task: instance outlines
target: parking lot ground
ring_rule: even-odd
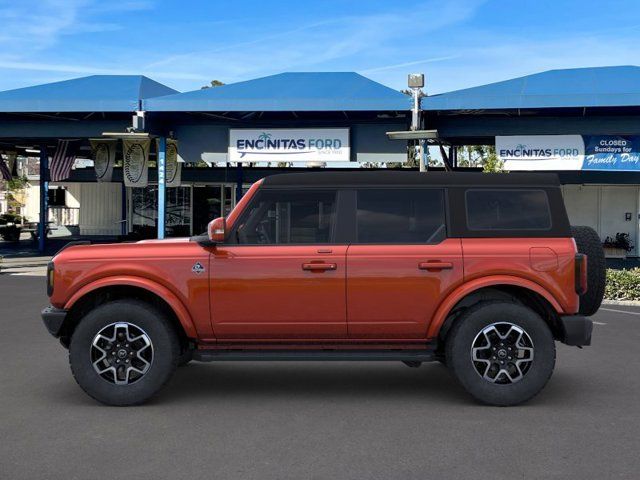
[[[46,303],[43,276],[2,274],[0,282],[0,479],[171,479],[194,478],[241,479],[412,479],[443,478],[540,479],[544,478],[585,479],[640,478],[640,309],[608,305],[595,316],[593,346],[580,349],[558,345],[557,369],[545,390],[526,405],[508,408],[485,407],[476,403],[456,384],[444,366],[429,363],[415,370],[398,363],[243,363],[193,364],[180,369],[165,390],[146,406],[126,408],[104,407],[85,395],[75,383],[68,368],[66,351],[46,332],[38,313]]]

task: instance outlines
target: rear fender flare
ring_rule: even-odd
[[[505,275],[497,275],[495,276],[485,277],[473,280],[459,287],[448,295],[438,308],[427,330],[427,338],[436,338],[442,326],[452,310],[458,302],[468,295],[480,289],[493,286],[506,285],[516,286],[528,289],[538,294],[547,300],[557,313],[562,313],[563,309],[556,299],[543,287],[533,281],[518,277]]]
[[[175,314],[183,328],[188,338],[197,338],[197,332],[190,314],[182,302],[167,288],[153,281],[133,276],[116,276],[98,279],[82,287],[69,298],[63,307],[67,310],[71,309],[75,303],[86,295],[98,289],[113,286],[131,286],[140,288],[148,291],[156,295],[167,303]]]

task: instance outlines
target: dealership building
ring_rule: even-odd
[[[7,165],[17,156],[31,183],[21,212],[33,222],[43,217],[57,228],[55,235],[124,239],[190,235],[202,232],[210,219],[227,213],[254,180],[276,173],[314,168],[402,168],[408,157],[407,140],[394,140],[386,133],[408,131],[412,128],[411,97],[354,73],[287,73],[183,94],[143,76],[95,76],[0,92],[0,150]],[[571,223],[595,227],[602,239],[627,233],[633,246],[628,256],[638,256],[640,187],[640,67],[624,66],[550,71],[511,80],[422,98],[418,129],[429,134],[429,140],[446,159],[444,168],[457,169],[459,146],[493,144],[507,171],[555,171],[559,174]]]
[[[570,220],[573,225],[587,225],[596,229],[602,240],[620,233],[627,234],[633,247],[627,254],[635,258],[639,255],[640,154],[640,67],[634,66],[607,67],[555,70],[482,86],[426,97],[422,102],[426,125],[454,145],[494,145],[507,170],[540,171],[558,171]],[[622,252],[609,252],[613,256]]]

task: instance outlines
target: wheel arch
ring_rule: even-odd
[[[108,277],[96,281],[84,286],[72,295],[65,304],[64,308],[69,312],[61,338],[64,345],[66,337],[67,342],[81,317],[90,310],[101,304],[118,299],[135,298],[155,306],[165,313],[170,320],[183,342],[187,342],[189,338],[197,338],[197,333],[190,314],[182,302],[167,288],[154,282],[136,277]]]
[[[548,291],[538,284],[529,280],[507,276],[485,278],[475,282],[463,285],[450,294],[441,304],[428,328],[427,337],[436,339],[443,340],[454,322],[465,309],[482,301],[495,300],[516,301],[531,308],[543,318],[550,328],[555,338],[560,338],[562,334],[559,323],[559,315],[563,310],[560,304]]]

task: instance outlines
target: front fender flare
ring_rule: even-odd
[[[506,275],[494,275],[494,276],[479,278],[466,283],[450,293],[437,309],[429,326],[427,332],[427,338],[436,338],[441,328],[451,311],[458,302],[468,295],[480,289],[493,286],[504,285],[516,286],[528,289],[542,296],[558,313],[562,313],[563,309],[556,299],[542,286],[530,280],[518,277]]]
[[[197,332],[190,314],[182,302],[167,288],[151,280],[133,276],[112,276],[99,279],[85,285],[73,294],[66,302],[64,306],[65,311],[71,309],[75,303],[89,293],[101,288],[113,286],[131,286],[144,289],[156,295],[167,303],[173,311],[184,329],[186,336],[192,338],[197,338]]]

